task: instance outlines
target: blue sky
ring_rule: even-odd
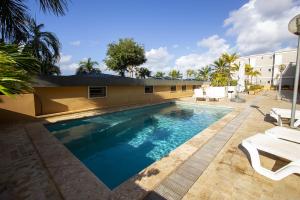
[[[62,44],[62,56],[60,64],[63,74],[73,74],[78,62],[89,57],[99,62],[101,70],[105,71],[105,67],[102,62],[105,57],[108,43],[116,41],[120,38],[130,37],[145,46],[146,54],[148,61],[145,65],[155,72],[159,70],[166,71],[175,68],[183,71],[189,68],[201,68],[213,60],[223,51],[236,51],[241,54],[259,53],[289,47],[294,47],[295,39],[282,29],[282,22],[286,22],[291,16],[300,11],[299,3],[292,0],[273,0],[271,4],[261,0],[228,0],[224,1],[216,0],[201,1],[197,0],[126,0],[95,0],[83,1],[73,0],[69,5],[67,15],[59,17],[41,12],[35,0],[29,0],[31,14],[36,17],[37,23],[45,23],[45,30],[53,32],[57,35]],[[268,31],[276,35],[271,37],[270,41],[264,42],[268,36]],[[261,29],[266,25],[271,28],[267,31]],[[283,33],[284,37],[278,36]]]

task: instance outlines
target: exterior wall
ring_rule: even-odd
[[[252,82],[254,84],[258,84],[268,86],[272,85],[277,85],[279,81],[279,67],[282,63],[283,64],[287,66],[287,68],[291,68],[292,69],[287,69],[288,73],[283,73],[283,81],[284,83],[290,85],[292,82],[293,84],[294,74],[289,72],[294,70],[293,69],[293,64],[291,63],[295,63],[296,59],[296,50],[288,50],[286,51],[278,51],[271,53],[260,54],[241,57],[236,61],[236,63],[242,65],[246,64],[250,64],[253,68],[261,73],[261,75],[257,77],[253,77]],[[232,77],[237,78],[237,74]],[[293,74],[292,76],[289,74]]]
[[[192,85],[186,87],[186,91],[182,91],[181,86],[177,86],[176,92],[170,92],[170,86],[154,86],[154,94],[144,94],[144,86],[107,86],[107,96],[103,98],[88,99],[88,87],[55,87],[35,88],[35,106],[37,115],[47,114],[70,111],[76,111],[88,109],[101,108],[105,108],[119,106],[146,104],[164,101],[170,99],[193,96],[193,92]]]
[[[6,123],[8,122],[12,123],[13,122],[21,121],[31,119],[34,115],[35,117],[34,95],[32,94],[24,94],[22,95],[17,95],[10,97],[8,97],[4,95],[0,95],[0,122]]]

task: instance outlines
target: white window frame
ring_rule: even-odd
[[[144,94],[147,95],[151,94],[149,95],[154,94],[155,90],[154,89],[155,88],[154,85],[144,85]],[[146,93],[145,91],[145,87],[147,87],[148,86],[152,86],[153,88],[153,90],[152,93]]]
[[[107,91],[108,93],[107,86],[88,86],[88,99],[93,99],[106,98],[108,94]],[[105,96],[101,97],[90,97],[90,87],[104,87],[105,89]]]

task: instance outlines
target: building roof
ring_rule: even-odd
[[[36,87],[52,87],[75,86],[98,86],[121,85],[130,85],[135,86],[154,85],[163,85],[167,86],[174,85],[201,85],[202,83],[201,81],[191,80],[176,80],[158,79],[152,78],[144,79],[140,79],[125,77],[118,76],[106,74],[100,74],[98,75],[83,75],[61,76],[40,76],[35,78],[33,86]]]

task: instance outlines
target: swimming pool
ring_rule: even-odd
[[[219,108],[208,106],[202,106],[171,102],[162,104],[101,115],[46,125],[46,128],[51,132],[104,183],[111,189],[116,187],[126,180],[154,162],[169,154],[174,149],[188,140],[231,111],[229,108]]]

